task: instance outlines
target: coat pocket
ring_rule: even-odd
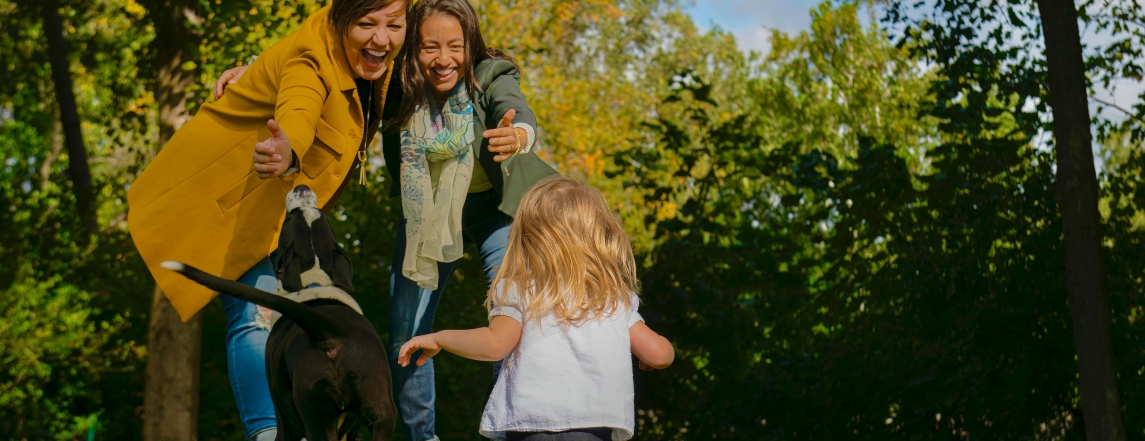
[[[300,167],[303,173],[312,180],[317,179],[330,164],[335,161],[335,158],[341,155],[336,155],[333,150],[321,143],[315,143],[307,152],[305,156],[300,162]]]
[[[235,206],[267,181],[259,178],[257,172],[252,170],[243,178],[226,191],[223,194],[217,201],[220,211],[225,213]]]
[[[353,139],[345,135],[330,125],[324,120],[320,118],[317,125],[315,137],[340,156],[343,153],[349,144],[353,144]]]
[[[316,179],[333,162],[341,158],[342,153],[346,150],[348,145],[352,143],[351,139],[336,130],[323,120],[319,118],[316,134],[315,143],[308,149],[306,154],[299,162],[301,170],[311,179]]]

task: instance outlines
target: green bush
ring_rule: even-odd
[[[22,280],[12,285],[0,295],[0,431],[18,438],[45,439],[71,439],[96,429],[101,412],[98,383],[109,373],[124,370],[128,359],[142,356],[142,350],[116,337],[128,324],[123,316],[117,315],[110,320],[94,320],[100,311],[93,306],[93,295],[61,281],[61,277],[55,276],[42,281]]]

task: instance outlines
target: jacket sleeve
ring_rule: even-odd
[[[516,109],[516,114],[513,120],[514,124],[525,123],[536,130],[537,124],[535,116],[527,104],[520,87],[520,75],[514,64],[508,60],[498,59],[488,60],[489,65],[490,81],[483,94],[485,103],[487,128],[494,128],[509,109]]]
[[[312,52],[305,52],[294,58],[289,59],[284,65],[281,71],[276,107],[274,113],[276,121],[285,132],[291,144],[295,157],[303,158],[314,141],[323,105],[328,93],[324,84],[319,75],[320,64]]]

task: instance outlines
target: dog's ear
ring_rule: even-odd
[[[343,249],[339,246],[328,217],[324,212],[320,217],[311,224],[311,229],[313,245],[318,258],[320,267],[330,278],[334,285],[339,287],[346,291],[352,291],[352,268],[349,260]]]
[[[314,266],[315,257],[311,242],[311,232],[301,209],[295,209],[287,214],[281,231],[276,259],[276,276],[282,284],[283,289],[289,292],[297,292],[304,288],[301,283],[301,273]]]
[[[334,285],[339,287],[348,292],[353,292],[352,279],[353,270],[349,257],[341,247],[336,249],[332,270],[328,272]]]

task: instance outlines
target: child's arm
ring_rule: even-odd
[[[466,330],[447,330],[415,337],[404,344],[400,349],[398,363],[403,367],[408,366],[410,353],[422,348],[423,353],[416,362],[416,366],[421,366],[443,349],[460,356],[478,361],[493,361],[500,360],[507,356],[519,342],[522,332],[522,325],[511,317],[500,315],[493,317],[489,327]]]
[[[631,352],[640,360],[642,369],[649,368],[645,370],[658,369],[664,369],[671,365],[674,359],[674,349],[669,341],[652,330],[642,321],[637,321],[630,329]]]

